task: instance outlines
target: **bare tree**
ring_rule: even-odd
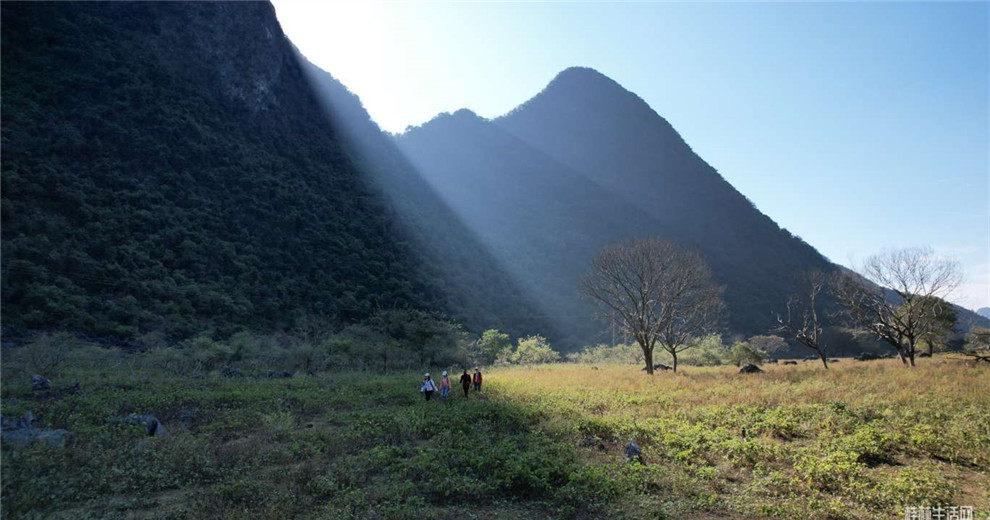
[[[689,340],[692,336],[706,333],[716,326],[718,312],[722,306],[719,287],[713,283],[709,269],[700,255],[657,237],[643,240],[610,246],[603,249],[594,260],[590,269],[582,278],[580,283],[581,291],[600,305],[606,315],[612,315],[621,330],[635,339],[643,351],[647,374],[653,374],[653,353],[657,342],[672,355],[675,372],[677,365],[677,354],[693,345]]]
[[[836,295],[852,319],[895,348],[903,363],[914,367],[917,346],[921,341],[935,337],[945,331],[946,316],[944,299],[961,283],[960,268],[955,261],[939,258],[928,248],[907,248],[886,251],[870,257],[864,266],[861,275],[846,273],[838,277],[835,286]]]
[[[786,316],[777,315],[778,326],[774,330],[791,338],[815,352],[827,370],[828,368],[828,352],[827,345],[821,342],[822,330],[820,319],[819,300],[828,285],[828,275],[819,271],[813,271],[804,275],[798,282],[800,288],[799,292],[788,299]]]

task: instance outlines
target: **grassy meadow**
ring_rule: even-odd
[[[457,387],[449,400],[424,402],[418,389],[419,373],[325,373],[270,380],[261,371],[232,379],[213,372],[201,378],[171,374],[143,362],[141,355],[94,348],[53,379],[53,391],[31,391],[28,373],[18,369],[16,353],[5,353],[1,410],[9,419],[31,410],[45,427],[68,429],[75,434],[63,449],[37,444],[20,449],[3,448],[2,465],[2,518],[171,518],[454,519],[473,518],[870,519],[903,518],[904,505],[973,505],[982,519],[990,508],[990,369],[938,356],[908,370],[895,360],[863,362],[844,360],[827,371],[812,362],[791,366],[765,365],[763,374],[741,375],[735,367],[683,367],[682,373],[647,376],[637,367],[566,364],[490,369],[483,392],[464,400]],[[167,428],[167,438],[147,437],[143,429],[107,419],[129,413],[155,414]],[[627,463],[621,453],[630,437],[643,447],[643,463]],[[59,391],[73,379],[83,384],[79,395]]]

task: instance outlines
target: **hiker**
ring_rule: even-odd
[[[463,388],[464,396],[467,398],[472,380],[471,376],[470,376],[465,368],[461,377],[460,376],[460,381]]]
[[[429,373],[424,373],[424,380],[422,385],[419,391],[424,393],[426,401],[429,401],[431,397],[433,392],[437,390],[435,383],[431,378]]]
[[[449,377],[447,371],[443,371],[441,380],[439,385],[440,389],[441,396],[444,400],[448,397],[451,389],[451,385]]]
[[[474,389],[476,392],[480,391],[482,384],[482,375],[480,369],[476,367],[474,373],[473,377]]]

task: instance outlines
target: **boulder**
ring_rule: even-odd
[[[52,385],[50,380],[38,374],[34,374],[31,378],[31,387],[32,391],[36,391],[47,390],[51,389]]]
[[[0,428],[4,431],[11,431],[21,429],[37,428],[38,424],[38,418],[29,410],[24,413],[21,419],[17,420],[12,420],[0,413]]]
[[[109,422],[139,426],[143,426],[148,436],[163,437],[168,436],[163,424],[154,415],[131,414],[121,417],[112,417]]]
[[[628,462],[639,461],[637,462],[642,462],[642,452],[640,447],[636,441],[631,438],[625,447],[625,456]]]
[[[739,372],[742,373],[758,373],[763,371],[759,367],[753,364],[747,364],[742,366]]]
[[[0,415],[0,425],[2,425],[2,441],[4,448],[11,448],[15,449],[22,448],[32,443],[42,442],[54,447],[64,447],[73,434],[67,430],[44,428],[38,428],[38,418],[28,409],[19,421],[9,420],[6,416]]]

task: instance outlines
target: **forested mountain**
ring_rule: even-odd
[[[791,278],[807,269],[831,269],[826,259],[757,210],[688,147],[667,122],[633,94],[591,69],[567,69],[537,96],[508,115],[490,122],[466,110],[442,116],[397,138],[382,133],[355,96],[331,76],[303,59],[283,34],[269,3],[4,3],[0,6],[0,74],[2,78],[0,277],[4,326],[66,329],[125,339],[154,331],[176,339],[205,330],[285,329],[310,316],[333,325],[363,320],[379,309],[408,307],[444,311],[476,332],[494,326],[516,335],[542,333],[564,349],[604,339],[604,323],[591,320],[592,308],[577,293],[576,280],[600,246],[628,238],[659,234],[702,251],[726,290],[728,331],[763,333],[792,290]]]
[[[712,266],[716,278],[724,287],[728,305],[727,328],[736,333],[765,333],[793,289],[794,277],[810,269],[831,270],[831,264],[807,244],[785,231],[757,209],[688,147],[672,127],[639,98],[592,69],[574,68],[560,73],[540,94],[503,117],[488,122],[463,111],[438,118],[397,138],[400,146],[478,234],[492,241],[493,249],[506,252],[504,260],[519,279],[552,280],[559,300],[549,312],[559,319],[559,328],[586,330],[587,316],[571,316],[577,307],[576,280],[600,245],[634,236],[660,235],[701,251]]]
[[[321,107],[268,3],[2,3],[2,272],[4,325],[43,328],[60,327],[123,338],[154,329],[179,337],[206,328],[284,328],[306,314],[339,321],[359,320],[380,307],[439,307],[444,299],[438,289],[420,279],[415,261],[379,195],[363,180]]]

